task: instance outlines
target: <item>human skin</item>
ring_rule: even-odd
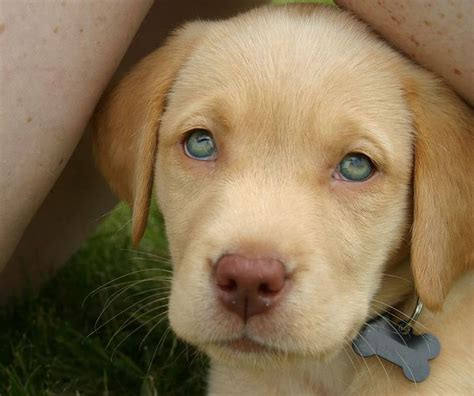
[[[0,32],[1,84],[2,88],[0,157],[2,166],[0,177],[0,272],[5,265],[22,234],[59,176],[79,141],[95,105],[152,3],[152,0],[86,1],[82,2],[66,1],[53,1],[41,2],[13,0],[1,3]]]
[[[474,3],[470,0],[418,0],[414,1],[362,0],[336,0],[337,4],[352,11],[376,30],[381,35],[395,46],[421,65],[441,76],[472,106],[474,102],[474,22]]]

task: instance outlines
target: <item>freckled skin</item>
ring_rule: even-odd
[[[65,161],[58,167],[59,158],[69,158],[77,144],[97,101],[125,51],[131,38],[151,4],[149,0],[111,7],[109,2],[65,3],[65,6],[52,2],[2,2],[0,26],[0,84],[3,97],[13,99],[1,101],[0,107],[2,131],[0,138],[0,156],[2,164],[0,172],[0,268],[1,272],[20,237],[61,173]],[[93,23],[93,16],[110,14],[110,19],[99,26]],[[13,282],[7,281],[3,285],[0,277],[0,296]],[[43,235],[51,234],[49,221],[43,225]],[[99,51],[91,44],[99,37],[102,41]],[[69,207],[68,213],[77,212],[77,208]],[[93,170],[91,158],[88,172]],[[80,37],[79,28],[85,29]],[[23,252],[32,250],[24,247]],[[97,194],[90,192],[91,198]]]
[[[471,21],[474,17],[474,8],[470,0],[447,1],[443,0],[421,0],[406,2],[402,8],[403,2],[375,0],[336,0],[337,4],[354,12],[378,31],[381,35],[422,65],[445,78],[463,98],[473,105],[474,101],[474,86],[472,82],[474,78],[474,42],[472,38],[474,34],[474,25]]]

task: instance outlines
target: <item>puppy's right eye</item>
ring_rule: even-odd
[[[361,153],[351,153],[346,155],[338,165],[336,171],[336,175],[342,180],[354,182],[362,182],[367,180],[373,175],[375,171],[375,167],[369,157]]]
[[[212,135],[209,131],[202,129],[195,129],[188,134],[184,141],[183,145],[185,154],[190,158],[202,161],[211,161],[215,159],[217,155],[217,150],[215,142]]]

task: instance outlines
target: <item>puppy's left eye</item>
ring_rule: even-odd
[[[183,144],[185,153],[190,158],[203,161],[210,161],[216,159],[217,151],[214,139],[212,135],[209,131],[202,129],[195,129],[189,133],[185,140]]]
[[[351,153],[346,155],[338,165],[336,169],[336,172],[343,180],[357,182],[362,182],[368,179],[372,176],[375,171],[375,167],[369,157],[363,154],[359,153]]]

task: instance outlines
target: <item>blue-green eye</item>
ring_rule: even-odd
[[[360,182],[367,180],[374,173],[375,167],[370,159],[366,155],[359,153],[350,153],[343,158],[342,161],[338,164],[337,171],[342,177],[344,179],[349,181]]]
[[[216,146],[212,135],[209,131],[202,129],[196,129],[191,132],[186,138],[183,145],[185,153],[189,157],[197,160],[206,161],[214,160],[216,158],[217,152]]]

